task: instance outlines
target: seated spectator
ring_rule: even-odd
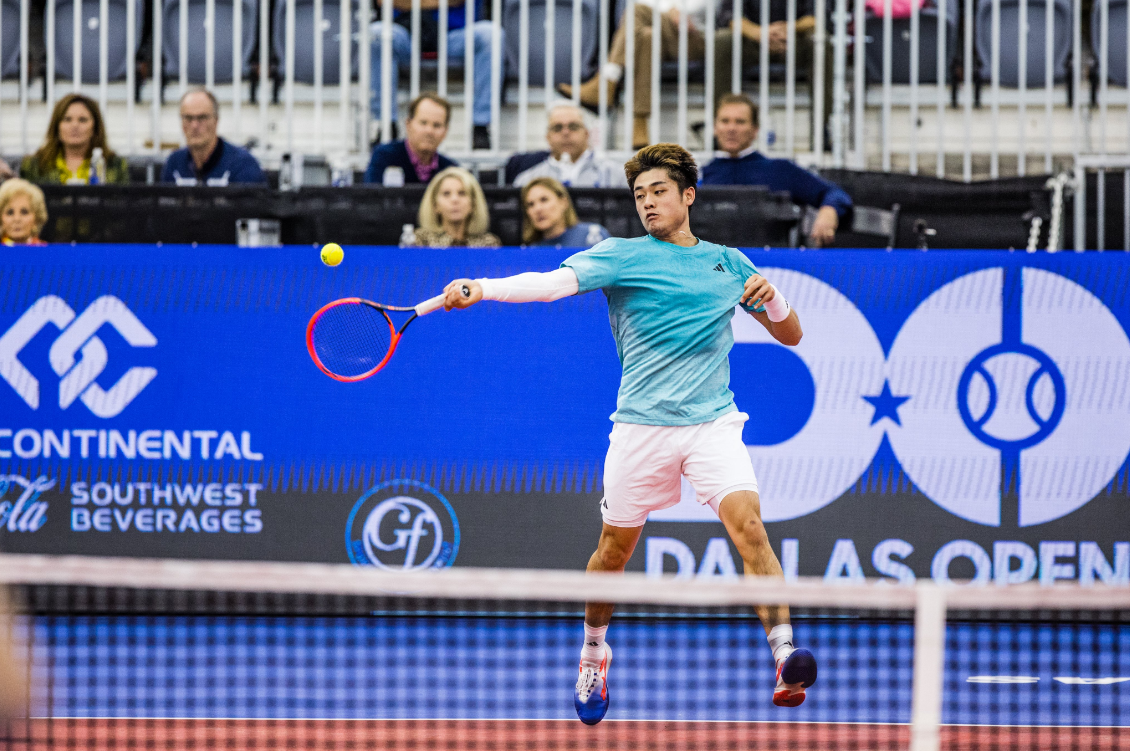
[[[4,159],[0,158],[0,183],[8,179],[16,176],[14,172]]]
[[[716,111],[714,133],[721,152],[702,169],[701,185],[763,185],[774,191],[787,191],[795,203],[819,208],[810,236],[813,247],[827,246],[833,242],[839,223],[852,209],[852,200],[840,187],[815,175],[786,159],[769,159],[754,149],[753,145],[758,135],[758,110],[756,104],[744,94],[728,94],[720,98]]]
[[[491,54],[492,22],[487,20],[477,20],[473,27],[473,103],[472,107],[473,133],[472,149],[490,149],[489,125],[491,120]],[[411,37],[407,26],[410,16],[411,0],[394,0],[394,22],[392,26],[392,60],[390,80],[394,89],[391,98],[391,120],[394,125],[397,121],[397,86],[400,68],[411,63]],[[449,0],[447,43],[448,66],[463,67],[466,47],[466,13],[463,0]],[[381,119],[382,47],[381,22],[371,24],[371,111],[374,121]],[[439,20],[436,0],[424,0],[421,6],[421,53],[434,53],[438,51]],[[499,28],[499,47],[505,67],[506,34]],[[483,1],[477,0],[474,18],[483,19]],[[502,81],[506,79],[505,68],[502,73]]]
[[[39,187],[25,179],[11,178],[0,185],[0,244],[7,246],[24,245],[46,245],[47,243],[39,239],[39,233],[47,221],[48,217],[44,195]]]
[[[395,186],[406,184],[427,184],[436,172],[456,165],[455,161],[437,152],[446,136],[450,118],[451,106],[446,100],[433,93],[427,92],[419,95],[409,105],[404,140],[392,141],[375,147],[364,178],[364,182]]]
[[[527,245],[578,248],[586,249],[609,237],[608,231],[600,224],[580,222],[567,190],[561,183],[550,177],[537,177],[526,184],[521,193],[521,203],[523,207],[523,243]]]
[[[489,215],[484,194],[477,180],[469,171],[458,167],[449,167],[437,173],[427,187],[420,206],[418,216],[419,227],[415,231],[415,245],[425,247],[497,247],[502,244],[498,237],[489,232]]]
[[[246,150],[228,142],[218,136],[218,103],[213,94],[205,89],[195,89],[183,95],[180,102],[180,116],[187,146],[172,153],[165,162],[160,181],[185,186],[203,185],[221,187],[233,184],[267,184],[267,179],[256,159]]]
[[[598,159],[589,145],[589,130],[582,110],[568,103],[554,105],[548,112],[546,139],[550,149],[545,159],[521,172],[514,180],[514,185],[522,186],[539,177],[550,177],[567,186],[576,187],[627,187],[622,166],[607,160]]]
[[[96,101],[80,94],[72,93],[60,99],[54,108],[47,131],[44,145],[34,154],[25,158],[21,166],[21,177],[37,184],[94,184],[98,182],[91,166],[91,159],[95,148],[101,148],[105,162],[105,183],[110,184],[125,184],[129,182],[128,166],[125,160],[115,155],[107,143],[104,121]]]

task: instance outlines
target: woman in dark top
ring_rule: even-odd
[[[110,149],[106,138],[105,123],[96,102],[88,97],[73,92],[59,100],[55,107],[46,133],[44,145],[34,154],[24,159],[20,171],[23,178],[38,184],[97,184],[96,166],[91,164],[95,149],[100,149],[105,161],[105,184],[125,184],[129,182],[128,164]]]
[[[556,179],[549,177],[540,177],[532,180],[524,186],[521,195],[521,204],[523,208],[523,244],[530,245],[588,248],[609,237],[608,231],[599,224],[579,222],[576,212],[566,188]]]

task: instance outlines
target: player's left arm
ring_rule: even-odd
[[[782,294],[769,281],[759,274],[752,274],[746,281],[740,302],[747,304],[755,302],[762,307],[762,311],[750,311],[750,315],[760,322],[777,342],[789,346],[796,346],[801,340],[803,333],[797,313],[788,303]]]

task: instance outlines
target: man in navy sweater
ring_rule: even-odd
[[[214,96],[204,88],[187,92],[181,99],[180,113],[187,146],[172,153],[167,160],[162,171],[161,182],[170,182],[186,186],[204,185],[220,187],[238,183],[267,184],[267,179],[254,157],[247,151],[218,137],[218,105]]]
[[[450,166],[457,166],[454,161],[437,151],[447,133],[451,108],[448,102],[434,93],[422,93],[409,104],[408,112],[409,116],[405,124],[406,139],[381,144],[374,149],[364,179],[365,183],[374,183],[398,187],[405,184],[428,183],[435,173]]]
[[[754,102],[743,94],[727,94],[719,99],[713,132],[722,153],[703,168],[701,184],[706,185],[763,185],[774,191],[788,191],[794,203],[816,207],[818,212],[810,234],[811,244],[815,247],[830,245],[834,241],[836,229],[852,208],[852,200],[840,187],[815,175],[786,159],[769,159],[752,147],[758,135],[758,111]]]

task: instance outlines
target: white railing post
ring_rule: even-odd
[[[579,89],[581,84],[582,28],[582,0],[573,0],[572,15],[572,50],[571,85],[575,95],[579,97]]]
[[[126,131],[126,153],[131,156],[135,153],[134,101],[135,97],[136,55],[137,44],[136,31],[137,7],[134,0],[127,0],[126,19],[127,28],[126,33],[127,60],[126,73]]]
[[[296,0],[286,0],[285,9],[284,34],[285,44],[284,43],[285,97],[286,143],[288,152],[294,153],[294,75],[295,52],[296,38]]]
[[[313,7],[312,41],[314,60],[314,100],[313,125],[315,148],[320,154],[323,149],[323,115],[324,51],[323,38],[324,0],[314,0]]]
[[[411,47],[410,68],[410,83],[409,94],[410,100],[416,98],[420,92],[421,60],[422,51],[421,44],[421,20],[422,12],[420,0],[412,0],[410,14],[411,38],[410,43]]]
[[[439,0],[438,11],[438,40],[437,63],[437,94],[442,98],[447,98],[448,62],[448,40],[449,20],[448,15],[449,11],[448,0]]]
[[[492,0],[491,36],[491,68],[490,72],[491,92],[491,119],[489,128],[491,141],[491,150],[495,152],[499,151],[501,147],[501,107],[502,73],[502,29],[501,25],[502,9],[502,0]],[[579,33],[574,39],[579,40]]]
[[[265,153],[268,148],[269,127],[268,118],[268,101],[271,93],[269,79],[270,29],[270,2],[266,0],[259,0],[259,63],[258,80],[260,148]],[[160,0],[154,0],[159,4]]]
[[[945,592],[938,584],[923,582],[917,585],[915,612],[911,731],[911,751],[937,751],[940,747],[940,730],[943,703],[946,612]]]
[[[846,68],[847,16],[847,0],[835,0],[833,48],[833,104],[832,127],[832,161],[835,168],[844,168],[844,144]]]
[[[544,78],[543,82],[545,107],[548,109],[555,96],[556,18],[556,0],[546,0],[544,26]],[[578,88],[574,87],[572,91],[571,100],[574,105],[579,105],[580,97]]]
[[[796,82],[796,0],[786,0],[786,77],[785,150],[790,158],[795,156],[795,104]]]
[[[205,5],[205,86],[210,92],[215,88],[215,0],[206,0]]]
[[[1081,33],[1082,16],[1081,9],[1083,0],[1073,0],[1072,4],[1073,12],[1072,37],[1072,75],[1074,91],[1073,108],[1073,156],[1077,157],[1083,150],[1082,102],[1083,98],[1082,83],[1082,52]]]
[[[238,142],[242,142],[242,81],[243,47],[243,0],[233,0],[232,19],[232,101],[233,138]]]
[[[1027,71],[1028,13],[1028,0],[1019,0],[1018,17],[1019,36],[1020,41],[1018,52],[1018,98],[1017,121],[1017,156],[1018,160],[1017,174],[1022,177],[1026,175],[1026,124]]]
[[[677,110],[676,143],[685,148],[687,144],[687,76],[688,54],[688,21],[686,13],[686,5],[683,0],[679,0],[677,6],[679,10],[678,39]],[[708,120],[704,125],[704,129],[709,123]],[[653,38],[653,44],[658,44]],[[661,35],[655,35],[661,39]]]
[[[1053,122],[1054,56],[1050,53],[1054,48],[1054,28],[1055,22],[1054,3],[1049,0],[1045,0],[1045,76],[1044,99],[1045,121],[1045,172],[1050,173],[1052,169],[1053,159]]]
[[[150,87],[151,105],[151,125],[152,153],[155,157],[160,155],[162,139],[161,108],[163,69],[163,15],[164,9],[162,0],[154,0],[153,5],[152,32],[152,71]],[[49,1],[48,6],[49,10],[53,7],[54,3]]]
[[[661,98],[661,51],[662,45],[661,22],[661,15],[659,6],[657,1],[652,7],[652,28],[650,57],[651,61],[650,94],[649,143],[656,143],[660,141]],[[634,19],[632,19],[632,31],[634,35]]]
[[[635,0],[626,0],[626,11],[620,23],[624,26],[625,40],[624,101],[623,111],[624,115],[624,151],[630,151],[633,145],[633,124],[635,113],[634,88],[636,71],[635,66],[635,48],[636,36],[634,32],[636,5]]]
[[[109,4],[108,0],[99,0],[99,105],[105,118],[108,106],[108,79],[109,51],[108,46]]]
[[[964,47],[964,113],[963,181],[970,182],[972,178],[972,160],[971,149],[972,127],[973,86],[973,67],[976,63],[973,51],[973,24],[970,20],[974,18],[974,0],[965,0]]]
[[[359,131],[360,145],[363,150],[367,150],[369,143],[369,125],[371,117],[372,77],[372,51],[371,38],[372,6],[369,0],[359,0],[358,4],[359,14],[358,18],[359,40],[358,64],[359,68],[358,95],[359,111]]]
[[[919,81],[920,73],[919,69],[920,55],[920,10],[919,3],[911,2],[910,31],[910,50],[909,73],[910,77],[909,126],[910,130],[909,159],[909,174],[918,175],[918,133]],[[940,80],[938,86],[942,85]]]
[[[529,0],[519,0],[519,41],[518,68],[518,96],[517,151],[526,151],[528,141],[529,90]]]
[[[865,138],[865,9],[864,0],[855,0],[855,7],[853,16],[855,33],[853,63],[854,90],[852,99],[853,109],[854,150],[853,167],[860,169],[866,168],[867,160]]]
[[[607,80],[605,71],[608,55],[608,41],[610,34],[610,5],[609,0],[600,0],[599,12],[598,71],[599,78],[598,97],[599,141],[596,150],[603,156],[607,149],[613,148],[613,140],[611,136],[608,112]]]
[[[731,88],[731,93],[741,93],[742,87],[742,48],[744,40],[742,32],[744,20],[743,0],[733,0],[732,39]],[[759,0],[762,5],[767,0]],[[763,110],[761,114],[763,118],[765,114]],[[763,19],[766,14],[762,13]]]
[[[82,81],[82,52],[83,0],[74,0],[72,11],[73,24],[72,33],[72,91],[80,92]]]
[[[946,97],[946,84],[949,58],[947,48],[948,42],[947,37],[948,15],[947,4],[948,0],[938,0],[936,68],[937,73],[936,96],[937,141],[936,172],[937,177],[945,178],[945,149],[944,132]]]
[[[379,85],[380,89],[380,105],[381,109],[380,126],[381,131],[380,138],[381,143],[389,143],[392,139],[391,129],[393,103],[397,95],[398,81],[393,77],[392,68],[393,54],[392,43],[392,32],[394,8],[393,0],[381,0],[381,21],[380,25],[381,55],[380,61],[381,69]]]
[[[29,77],[29,30],[30,0],[21,0],[20,9],[20,83],[21,149],[25,155],[31,152],[30,146],[28,123]],[[53,44],[53,39],[49,42]]]
[[[881,114],[881,169],[885,172],[891,172],[891,106],[892,84],[892,47],[893,23],[892,0],[884,0],[883,5],[882,30],[882,91]]]
[[[188,66],[189,20],[188,0],[179,0],[179,32],[178,36],[179,48],[178,52],[179,88],[178,96],[182,96],[188,91]]]
[[[1000,89],[1000,0],[990,0],[991,13],[990,32],[991,41],[990,64],[991,92],[990,153],[990,179],[999,179],[999,111]]]
[[[759,147],[763,152],[768,149],[769,128],[772,124],[769,95],[769,47],[768,38],[770,22],[770,6],[769,0],[759,0],[759,24],[762,36],[759,46],[759,88],[758,92],[759,112],[762,126],[759,130]],[[742,69],[739,58],[741,50],[739,41],[739,46],[735,47],[734,54],[738,61],[736,78],[737,92],[741,90],[741,75]],[[774,133],[775,141],[773,145],[776,149],[776,134]],[[741,40],[740,30],[737,38]]]
[[[342,139],[347,151],[354,151],[355,143],[351,112],[351,90],[353,23],[353,13],[352,0],[342,0],[339,9],[339,34],[338,38],[339,54],[339,114]],[[265,0],[258,0],[264,4]]]
[[[712,152],[714,111],[714,90],[716,70],[714,65],[716,22],[714,0],[706,0],[706,27],[704,37],[705,48],[704,59],[704,103],[703,107],[704,127],[704,150],[708,153]]]
[[[48,103],[55,103],[56,34],[56,3],[49,0],[46,4],[45,32],[46,44],[46,90]],[[160,5],[159,1],[154,5]]]
[[[464,30],[465,47],[464,62],[464,88],[465,134],[468,152],[473,150],[473,138],[474,126],[473,117],[475,88],[474,77],[475,64],[474,57],[474,25],[476,21],[474,0],[467,0],[464,4],[466,24]]]
[[[824,164],[824,121],[825,117],[824,90],[829,83],[825,81],[825,70],[827,35],[825,19],[827,13],[826,0],[814,0],[815,27],[813,33],[813,69],[811,73],[813,80],[812,92],[814,101],[810,102],[812,127],[816,129],[811,140],[819,164]]]

